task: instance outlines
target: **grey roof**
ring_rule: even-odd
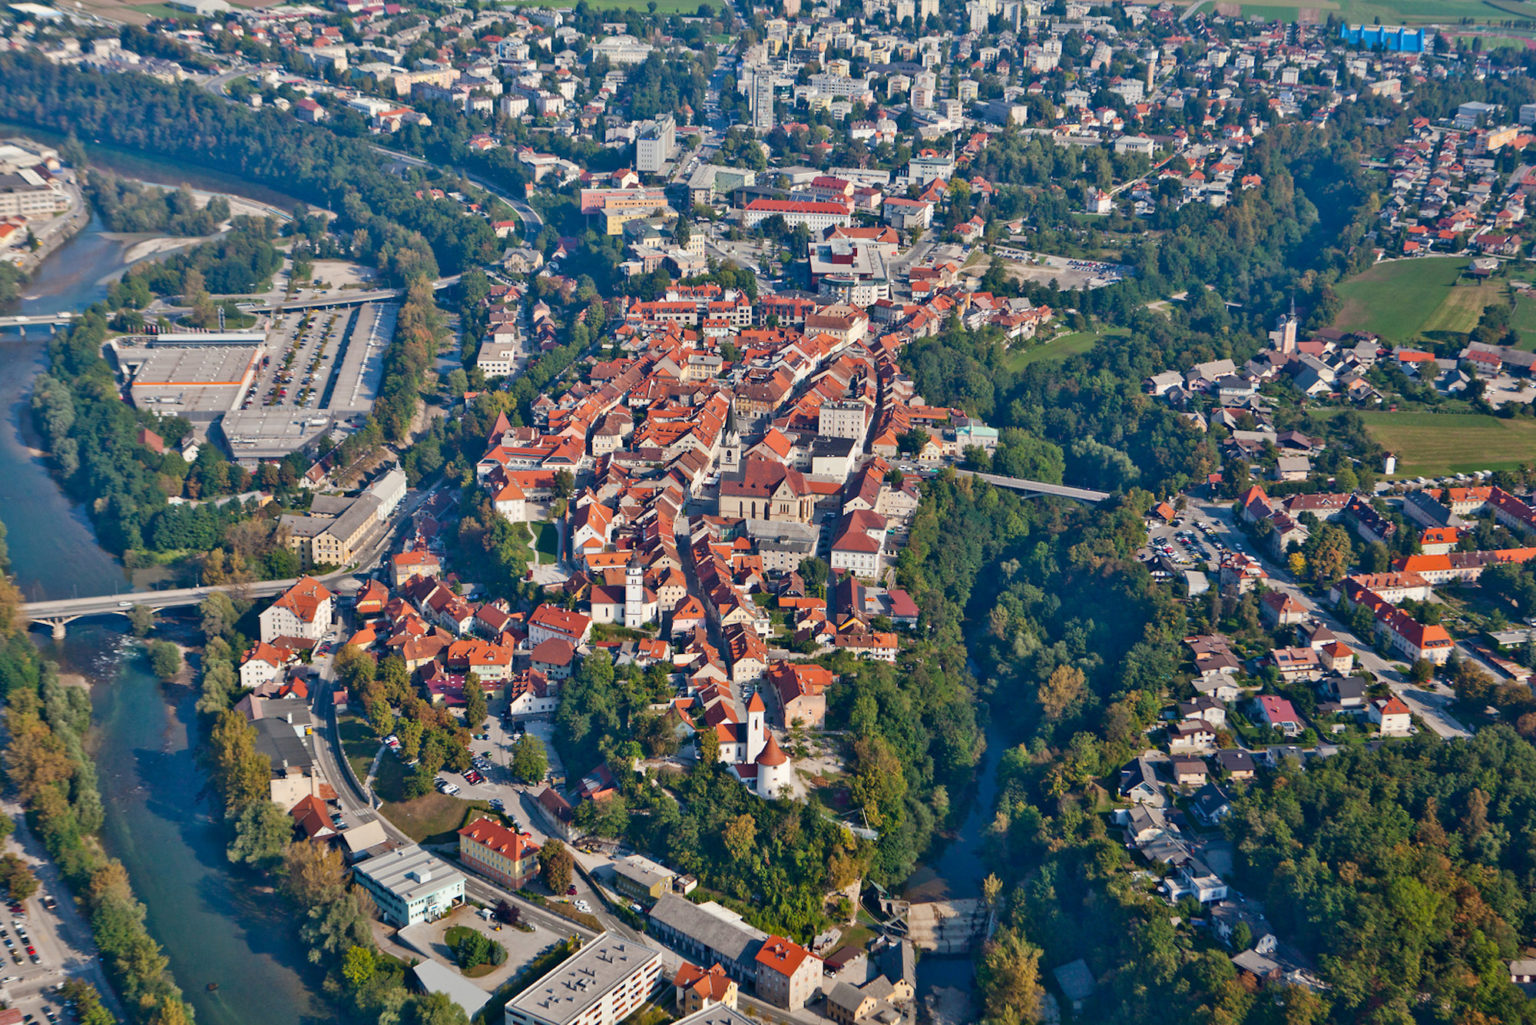
[[[747,962],[755,955],[755,948],[768,938],[767,934],[738,919],[733,921],[724,910],[704,907],[672,894],[664,894],[649,913],[653,921],[701,945],[725,960],[736,962]]]
[[[1053,970],[1053,974],[1064,995],[1070,1000],[1076,1002],[1084,1001],[1093,994],[1095,980],[1085,960],[1079,959],[1069,963],[1059,966]]]
[[[866,995],[858,988],[847,982],[838,982],[827,996],[828,1007],[836,1007],[852,1014],[864,1000]]]
[[[679,1020],[673,1025],[758,1025],[755,1021],[724,1005],[714,1005]]]
[[[274,773],[281,775],[285,766],[307,770],[311,767],[313,760],[308,747],[295,733],[292,726],[281,718],[262,718],[253,723],[256,733],[254,744],[256,750],[270,759]]]
[[[445,862],[415,844],[370,859],[357,865],[353,871],[372,880],[380,889],[394,894],[407,904],[417,899],[463,883],[465,877]]]
[[[435,961],[427,960],[413,967],[412,972],[423,991],[430,993],[444,993],[472,1019],[490,998],[490,994],[452,970]]]
[[[644,944],[606,933],[561,963],[508,1003],[508,1012],[515,1010],[525,1016],[558,1025],[577,1019],[649,962],[660,957],[660,951]]]

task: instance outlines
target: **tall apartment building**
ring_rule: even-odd
[[[672,115],[665,115],[642,125],[636,138],[636,169],[642,173],[659,173],[676,152],[676,124]]]
[[[754,71],[750,96],[753,130],[760,132],[771,132],[776,125],[774,105],[775,83],[773,74],[767,68],[759,68]]]

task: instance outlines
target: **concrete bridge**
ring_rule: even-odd
[[[1111,498],[1111,493],[1107,492],[1005,476],[956,468],[954,472],[958,475],[970,476],[996,486],[1027,493],[1066,498],[1086,503],[1096,504]]]
[[[23,603],[20,612],[30,623],[49,626],[55,639],[60,641],[65,637],[67,624],[82,617],[104,615],[128,615],[135,606],[143,606],[157,612],[167,609],[195,606],[215,592],[225,593],[236,599],[251,599],[276,596],[288,590],[298,581],[293,579],[174,589],[144,591]],[[334,591],[350,593],[360,586],[348,571],[343,571],[318,578]]]
[[[16,328],[23,332],[32,327],[47,327],[54,330],[61,326],[66,326],[74,320],[77,314],[68,310],[53,314],[41,314],[0,316],[0,330],[7,328]]]

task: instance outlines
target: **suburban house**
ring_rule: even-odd
[[[822,972],[822,960],[794,942],[779,936],[770,936],[758,951],[755,958],[757,963],[756,991],[759,998],[778,1007],[793,1011],[805,1007],[819,991]]]
[[[1292,705],[1287,699],[1273,695],[1261,695],[1255,701],[1258,717],[1266,725],[1279,730],[1287,737],[1294,737],[1300,734],[1305,726]]]
[[[1407,705],[1396,694],[1385,698],[1378,698],[1369,703],[1367,713],[1371,722],[1377,725],[1381,734],[1385,736],[1406,736],[1410,733],[1411,721],[1411,712]]]

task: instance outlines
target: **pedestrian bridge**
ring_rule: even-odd
[[[1060,497],[1092,504],[1103,502],[1111,497],[1111,493],[1107,492],[993,474],[956,468],[954,472],[958,475],[970,476],[996,486],[1027,493]]]

